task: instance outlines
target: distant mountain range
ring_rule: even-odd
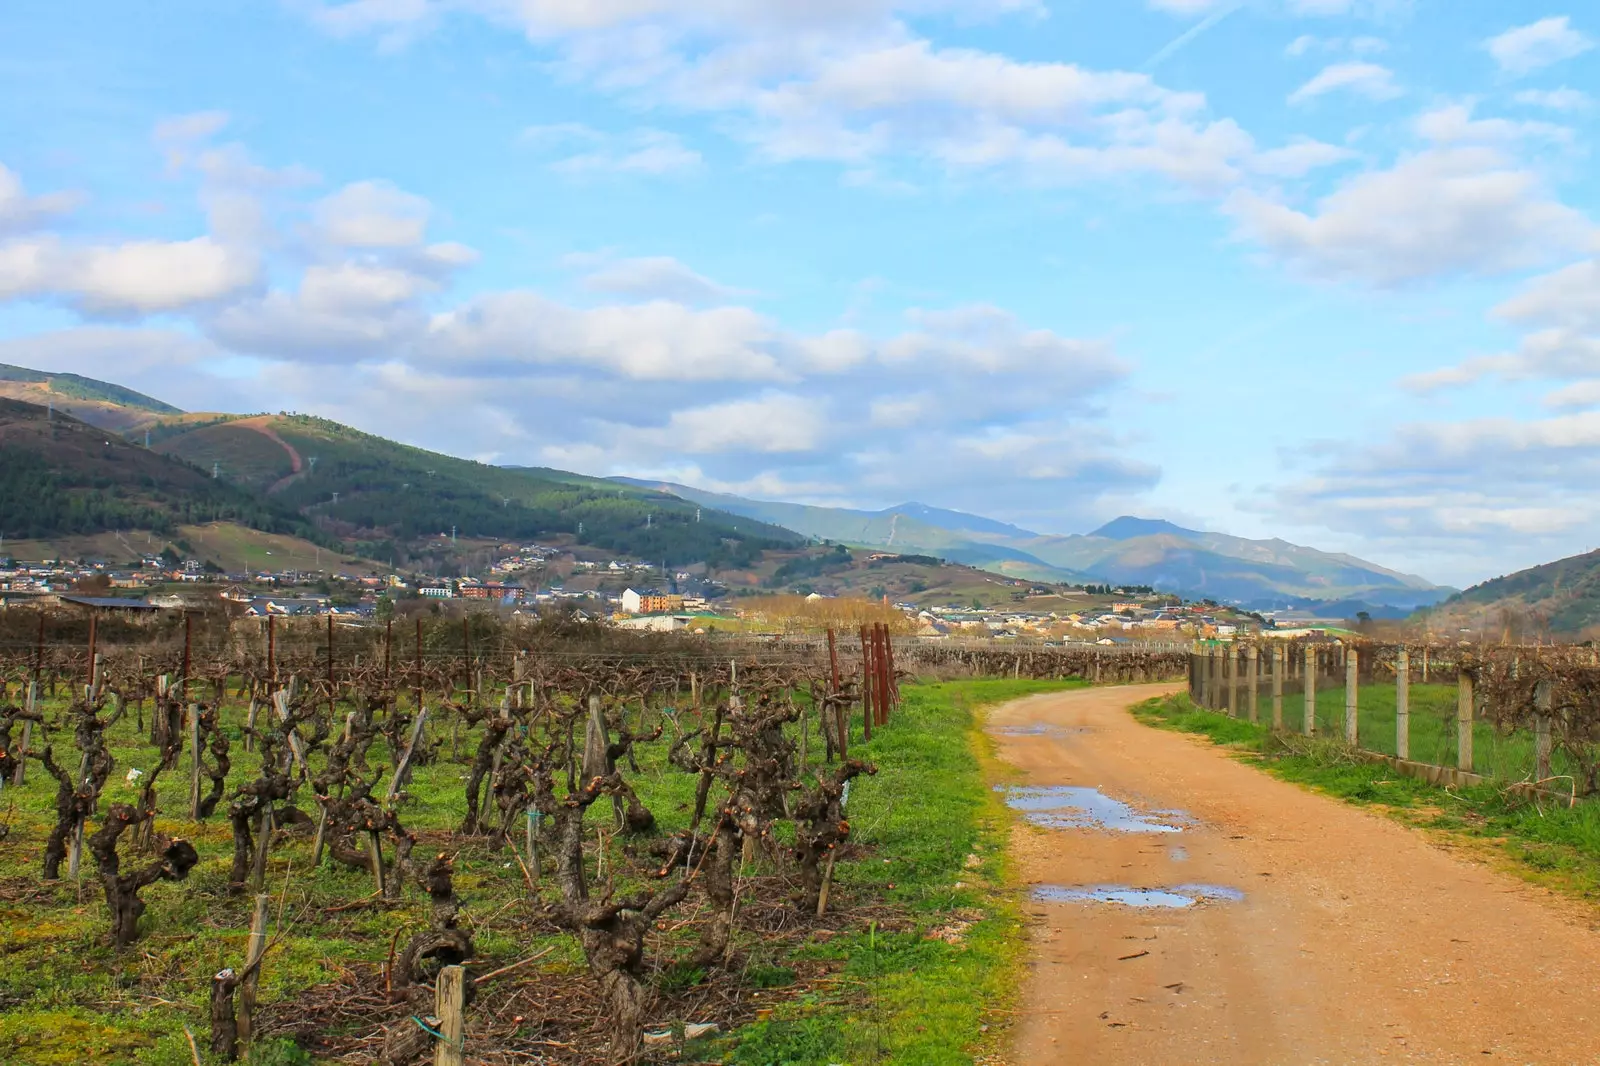
[[[1158,519],[1121,517],[1087,535],[1044,534],[978,515],[911,502],[876,511],[748,499],[682,485],[624,478],[603,479],[552,469],[491,466],[406,446],[320,418],[295,415],[192,414],[115,384],[0,364],[0,396],[17,400],[3,412],[12,429],[0,444],[32,472],[54,470],[48,494],[67,503],[30,509],[23,494],[0,510],[0,535],[48,538],[57,534],[234,520],[259,530],[295,533],[358,555],[402,566],[441,555],[441,533],[473,540],[519,541],[555,535],[638,558],[739,568],[770,549],[791,548],[809,539],[932,556],[1029,581],[1138,585],[1260,609],[1310,608],[1327,615],[1393,617],[1436,603],[1455,591],[1351,557],[1274,540],[1258,541],[1192,530]],[[63,426],[88,424],[150,446],[148,453],[120,439],[102,445],[97,459],[84,434],[49,428],[46,407],[54,407]]]
[[[1449,597],[1455,590],[1347,555],[1324,552],[1277,539],[1260,541],[1186,529],[1164,520],[1121,516],[1087,535],[1046,535],[980,516],[914,503],[873,511],[755,500],[674,483],[614,478],[624,484],[671,493],[691,501],[776,524],[817,539],[933,555],[1015,577],[1037,580],[1150,586],[1194,598],[1210,598],[1255,609],[1308,609],[1343,617],[1366,611],[1376,617],[1400,617]]]

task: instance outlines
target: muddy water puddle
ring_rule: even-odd
[[[1123,885],[1106,884],[1083,886],[1037,885],[1030,894],[1035,901],[1050,903],[1102,903],[1144,908],[1184,909],[1202,902],[1242,902],[1245,897],[1243,892],[1230,887],[1204,884],[1185,884],[1164,888],[1145,888]]]
[[[1129,833],[1177,833],[1193,821],[1181,811],[1142,811],[1105,795],[1096,789],[1082,786],[1006,787],[998,786],[995,790],[1005,792],[1007,805],[1020,812],[1030,824],[1052,829],[1093,829]]]
[[[1092,732],[1091,727],[1034,723],[1001,727],[992,730],[996,735],[1017,737],[1030,736],[1059,736],[1080,735]]]

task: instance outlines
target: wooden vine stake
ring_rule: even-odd
[[[263,893],[254,896],[254,906],[247,948],[244,976],[240,983],[238,995],[238,1041],[248,1049],[252,1036],[254,1011],[259,983],[260,961],[266,947],[266,936],[270,899],[268,894]]]
[[[465,972],[462,966],[452,965],[440,969],[436,987],[436,1007],[439,1035],[435,1042],[434,1066],[465,1066],[464,1037]]]
[[[189,735],[191,754],[190,809],[190,818],[194,821],[200,821],[201,783],[200,715],[198,704],[191,703],[188,708],[189,720]]]

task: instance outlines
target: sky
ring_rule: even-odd
[[[491,462],[673,480],[768,499],[882,508],[911,500],[984,514],[1048,533],[1084,532],[1123,512],[1339,550],[1459,586],[1600,545],[1600,189],[1590,155],[1600,116],[1600,14],[1576,4],[1491,0],[246,0],[9,1],[0,8],[0,362],[107,378],[191,410],[311,412],[421,446]]]

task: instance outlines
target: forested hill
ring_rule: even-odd
[[[1600,625],[1600,550],[1551,562],[1503,576],[1465,590],[1424,614],[1430,627],[1441,632],[1461,627],[1498,631],[1512,639],[1533,639],[1542,635],[1571,636]]]
[[[307,518],[362,556],[400,563],[419,542],[444,536],[521,542],[556,535],[632,557],[675,564],[704,561],[720,566],[746,565],[764,549],[800,544],[805,539],[781,527],[695,505],[670,494],[634,488],[554,470],[491,466],[397,443],[324,419],[299,414],[243,417],[187,416],[154,426],[152,447],[219,475]]]
[[[268,532],[312,536],[311,523],[280,505],[210,476],[187,463],[143,449],[115,434],[46,407],[0,397],[0,535],[20,539],[37,539],[135,529],[169,533],[178,525],[225,521]]]

